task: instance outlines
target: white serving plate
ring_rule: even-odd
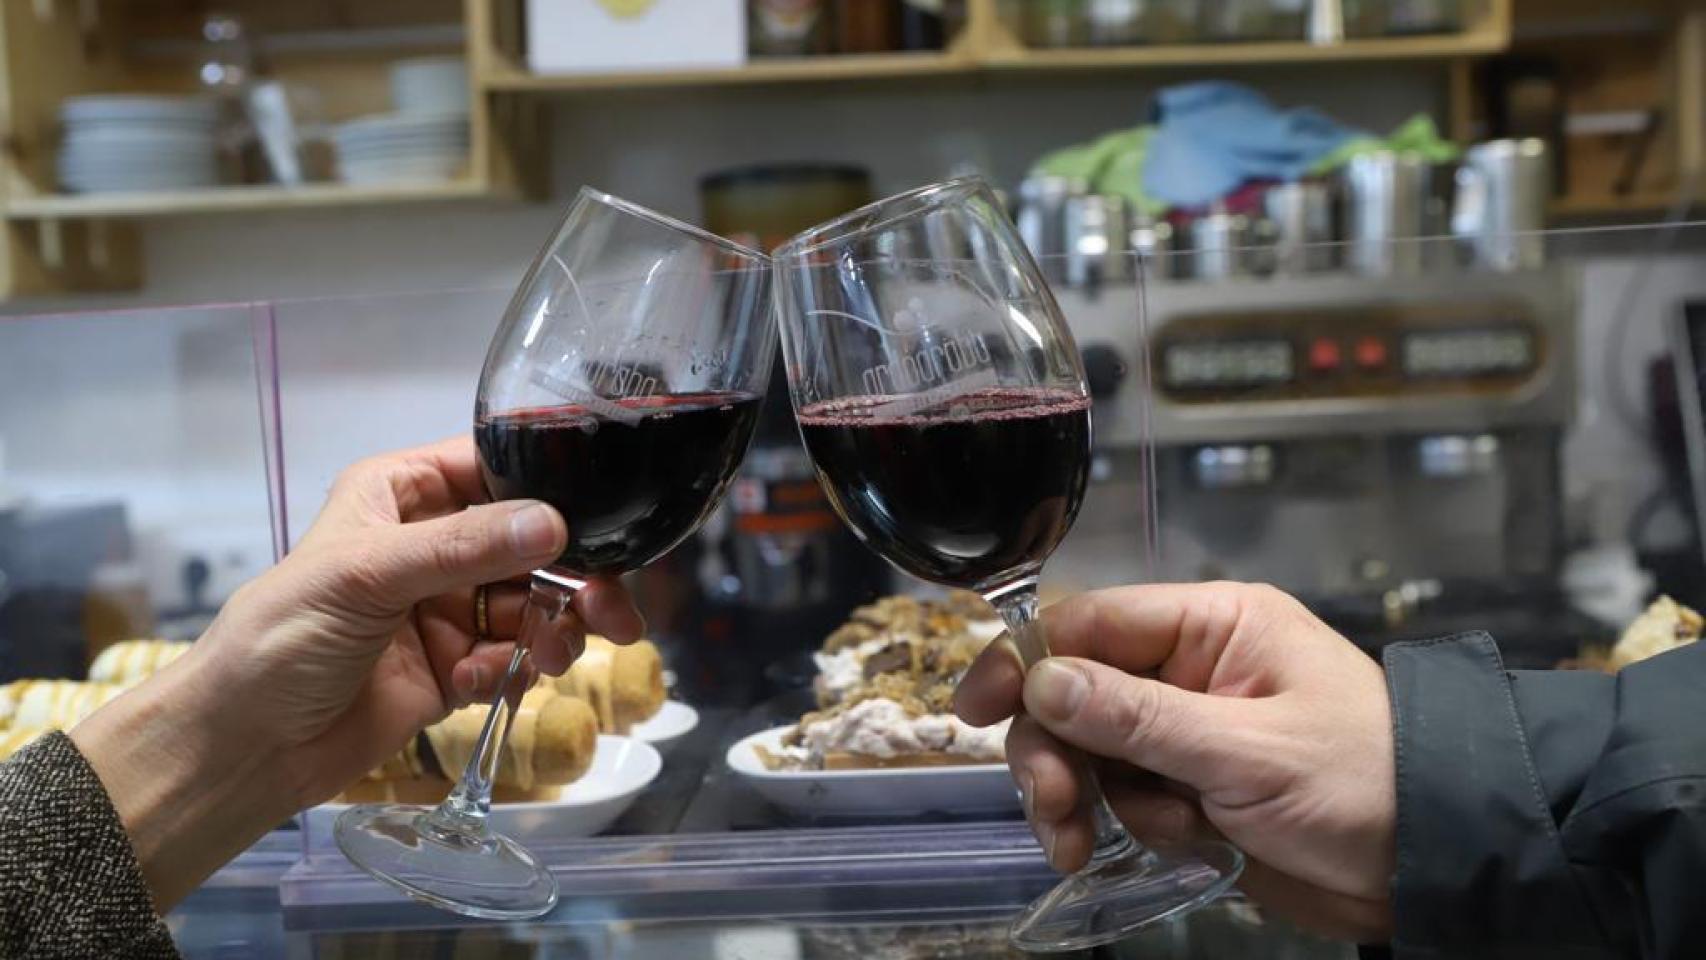
[[[414,154],[376,157],[338,157],[340,169],[379,172],[392,169],[401,170],[413,169],[424,170],[455,170],[467,162],[467,154],[458,152],[438,154]]]
[[[212,171],[218,166],[212,156],[204,155],[169,159],[149,157],[131,158],[128,162],[122,159],[102,157],[94,158],[63,156],[59,159],[58,169],[64,172],[122,173],[131,171],[146,172],[176,173],[182,171]]]
[[[77,126],[68,128],[63,138],[65,146],[88,147],[100,146],[115,150],[124,149],[160,149],[183,148],[214,149],[216,138],[212,130],[172,125],[158,126],[139,124]]]
[[[772,771],[765,766],[754,747],[779,751],[782,738],[792,727],[785,725],[756,733],[733,744],[725,754],[728,766],[770,802],[786,811],[805,817],[913,818],[933,814],[972,815],[1006,815],[1020,808],[1016,788],[1006,764],[823,771]]]
[[[337,140],[429,134],[435,134],[468,129],[469,119],[466,113],[396,113],[372,115],[341,123],[334,128],[333,135]]]
[[[218,167],[211,159],[198,158],[167,162],[135,162],[128,164],[102,160],[61,160],[57,168],[62,172],[71,173],[120,174],[130,172],[149,174],[169,174],[211,172]]]
[[[368,185],[378,185],[402,183],[436,183],[454,180],[462,168],[460,164],[425,167],[385,167],[379,168],[359,167],[340,167],[339,180],[347,184]]]
[[[696,728],[699,719],[697,711],[689,705],[667,699],[658,713],[649,719],[630,728],[630,735],[637,739],[649,743],[666,757],[678,743]]]
[[[112,94],[68,98],[61,105],[60,116],[67,125],[110,123],[191,123],[211,125],[218,123],[219,104],[211,98]]]
[[[213,163],[195,163],[121,166],[111,164],[61,163],[57,169],[62,176],[72,178],[133,179],[143,180],[154,179],[193,179],[210,178],[216,175],[217,169]]]
[[[660,754],[650,744],[631,738],[600,734],[592,766],[581,779],[564,787],[556,801],[493,804],[490,822],[494,829],[525,844],[530,839],[565,839],[592,836],[609,828],[632,804],[639,794],[657,778],[662,766]],[[336,818],[350,806],[346,804],[324,804],[305,811],[306,827],[317,837],[330,838]]]
[[[338,133],[332,138],[339,147],[350,149],[374,148],[392,146],[434,145],[452,143],[467,143],[471,137],[466,127],[429,130],[363,133]]]
[[[61,184],[67,191],[75,193],[122,193],[184,190],[217,186],[221,184],[216,177],[199,178],[184,177],[178,178],[141,179],[111,178],[61,178]]]

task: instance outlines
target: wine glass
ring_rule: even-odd
[[[514,655],[461,780],[436,810],[393,804],[355,806],[338,817],[335,833],[341,850],[358,866],[418,899],[463,914],[491,920],[541,916],[557,902],[557,882],[532,854],[488,825],[491,791],[512,713],[521,695],[520,668],[534,639],[563,613],[588,576],[624,574],[656,560],[692,533],[713,509],[745,453],[757,420],[775,345],[769,264],[763,255],[612,196],[584,188],[514,295],[490,344],[477,393],[474,430],[485,486],[494,499],[535,498],[551,504],[567,521],[568,545],[554,563],[533,573]]]
[[[986,183],[970,178],[928,186],[877,203],[805,232],[774,252],[781,332],[790,390],[804,442],[833,506],[861,540],[899,568],[930,582],[978,591],[997,607],[1027,669],[1049,655],[1038,613],[1036,587],[1042,566],[1072,525],[1088,481],[1091,441],[1090,403],[1080,356],[1052,296]],[[1242,869],[1243,856],[1229,844],[1207,843],[1161,854],[1137,844],[1108,808],[1087,761],[1079,766],[1095,820],[1096,846],[1089,864],[1018,914],[1010,931],[1015,946],[1040,951],[1075,949],[1113,941],[1141,927],[1208,903],[1230,886]]]

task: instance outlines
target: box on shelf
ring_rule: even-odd
[[[527,50],[528,67],[535,73],[631,72],[734,67],[745,63],[747,45],[745,0],[528,0],[526,11],[528,27]]]

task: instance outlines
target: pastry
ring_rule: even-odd
[[[833,632],[813,659],[819,671],[813,687],[820,708],[827,709],[842,701],[849,693],[879,675],[896,671],[950,676],[949,688],[979,652],[1004,629],[990,607],[975,594],[956,592],[943,601],[923,600],[908,596],[888,597],[855,610],[847,623]]]
[[[1697,641],[1702,634],[1703,620],[1699,613],[1677,603],[1668,596],[1662,596],[1626,628],[1618,642],[1610,652],[1608,666],[1614,670]]]
[[[577,698],[563,696],[548,687],[536,687],[524,695],[514,715],[494,782],[494,798],[500,801],[555,798],[561,787],[577,780],[589,769],[597,746],[597,722],[590,705]],[[344,801],[398,800],[433,804],[444,797],[469,760],[485,720],[487,705],[476,705],[459,710],[422,732],[412,743],[343,793]]]
[[[99,654],[90,668],[88,677],[89,681],[130,685],[139,682],[183,655],[190,647],[190,643],[145,639],[119,642],[108,647]]]
[[[773,769],[859,769],[1003,762],[1006,724],[985,728],[972,728],[952,714],[954,686],[978,655],[1001,631],[1001,625],[983,601],[955,595],[940,601],[901,596],[885,598],[854,611],[848,623],[831,634],[815,658],[820,672],[814,686],[819,709],[805,714],[783,739],[780,753],[764,753],[763,761]]]
[[[645,639],[623,647],[597,635],[588,635],[583,653],[562,676],[544,682],[553,685],[557,691],[587,701],[597,718],[600,732],[626,736],[633,726],[657,714],[666,698],[661,655],[655,645]]]
[[[116,684],[88,683],[66,680],[20,680],[0,687],[0,727],[67,729],[124,691],[126,687]]]

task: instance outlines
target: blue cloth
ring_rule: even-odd
[[[1352,138],[1366,134],[1340,124],[1319,111],[1306,108],[1279,110],[1255,90],[1231,82],[1204,82],[1165,88],[1156,95],[1157,130],[1150,142],[1143,172],[1143,187],[1149,195],[1178,207],[1205,207],[1237,190],[1243,183],[1259,179],[1290,180],[1305,176],[1316,162]]]

